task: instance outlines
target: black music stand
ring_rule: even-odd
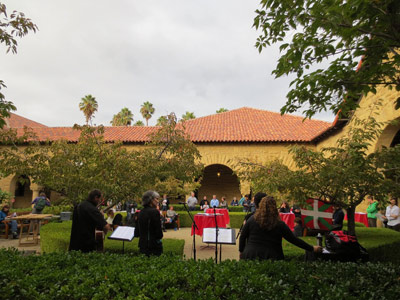
[[[199,229],[196,224],[194,219],[187,206],[186,207],[186,203],[181,203],[183,204],[185,209],[189,215],[192,221],[193,233],[193,257],[195,262],[196,260],[196,248],[195,241],[196,229],[199,230]]]
[[[130,242],[132,241],[134,237],[135,227],[125,226],[118,226],[112,233],[108,238],[108,239],[119,240],[123,241],[123,247],[122,252],[124,255],[124,242],[126,241]]]
[[[203,231],[203,242],[206,243],[215,243],[217,249],[217,244],[220,244],[220,251],[219,260],[221,263],[222,257],[222,244],[232,245],[236,245],[235,230],[236,229],[226,228],[216,228],[212,227],[214,228],[204,228]],[[217,260],[218,256],[217,256],[216,257],[216,263],[218,262]]]

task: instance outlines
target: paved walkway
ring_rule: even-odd
[[[168,229],[167,232],[164,232],[164,238],[179,239],[185,240],[184,253],[185,258],[188,259],[193,258],[193,238],[191,235],[191,228],[182,228],[176,232],[172,229]],[[0,248],[15,248],[19,250],[28,253],[35,253],[39,254],[41,252],[40,247],[40,240],[38,245],[23,246],[19,246],[19,239],[0,239]],[[209,246],[202,242],[202,237],[196,235],[196,255],[197,259],[206,259],[210,258],[215,259],[215,246]],[[231,259],[236,260],[239,258],[238,245],[238,239],[236,245],[222,245],[222,260]],[[218,246],[218,254],[220,249]]]

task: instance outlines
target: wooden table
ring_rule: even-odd
[[[39,241],[38,239],[40,223],[42,220],[51,218],[54,215],[50,214],[30,214],[26,215],[23,215],[10,218],[17,221],[21,223],[20,229],[19,242],[19,246],[32,245],[37,245]],[[23,228],[22,223],[23,225],[24,221],[29,221],[29,226],[25,242],[22,238],[23,234]],[[32,239],[33,240],[29,241],[30,234],[32,230]]]
[[[198,228],[198,231],[196,228],[196,234],[202,236],[203,234],[203,229],[206,228],[215,228],[215,218],[214,214],[195,214],[194,219]],[[224,215],[220,214],[216,214],[217,221],[218,225],[218,227],[222,228],[226,228],[226,224],[224,219]],[[194,233],[194,229],[192,224],[192,228],[191,235],[193,235]]]

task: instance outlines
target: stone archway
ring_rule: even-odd
[[[231,168],[221,164],[213,164],[204,168],[201,186],[198,191],[197,196],[200,201],[205,195],[210,200],[214,194],[218,196],[217,197],[220,201],[222,196],[225,196],[229,204],[234,196],[238,198],[236,199],[240,199],[241,194],[240,189],[240,183],[238,178]]]
[[[12,204],[13,208],[26,208],[30,207],[32,200],[33,192],[31,189],[31,183],[29,177],[25,175],[20,175],[22,176],[15,176],[12,180],[10,186],[10,191],[15,194],[14,195],[14,200],[16,201]]]
[[[393,122],[385,127],[378,139],[376,143],[375,150],[375,151],[378,150],[383,147],[393,147],[398,144],[400,143],[400,126],[399,121],[400,123],[400,118],[398,118],[397,120],[396,118],[397,124]]]

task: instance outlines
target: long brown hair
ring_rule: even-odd
[[[280,219],[275,200],[272,196],[267,196],[262,199],[259,205],[259,207],[256,211],[254,215],[254,219],[259,225],[262,229],[269,230],[273,229],[277,224]]]

